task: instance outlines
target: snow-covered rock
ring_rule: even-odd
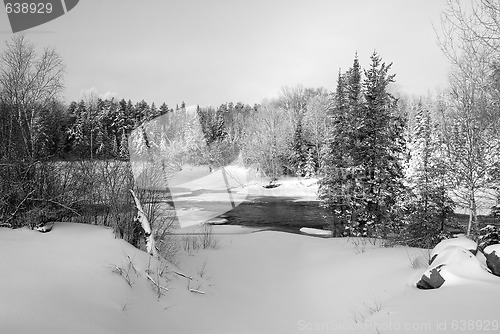
[[[468,279],[487,279],[489,275],[489,271],[471,251],[460,246],[448,246],[437,254],[430,268],[425,272],[417,283],[417,287],[421,289],[433,289],[441,287],[444,284],[448,285],[463,282]]]
[[[213,218],[209,220],[208,221],[207,223],[211,225],[218,225],[225,224],[227,223],[227,219],[223,218]]]
[[[36,226],[35,229],[36,230],[43,233],[50,232],[54,226],[54,222],[49,222],[47,223],[43,223]]]
[[[303,227],[299,231],[305,234],[323,236],[332,236],[332,231],[319,229]]]
[[[500,244],[496,244],[488,246],[484,250],[484,254],[486,258],[486,263],[487,267],[491,270],[492,274],[497,275],[495,276],[500,276]]]
[[[464,236],[460,236],[458,237],[444,240],[437,244],[432,251],[430,255],[430,260],[429,264],[433,264],[436,256],[444,250],[449,247],[454,247],[458,246],[470,251],[472,254],[476,255],[477,251],[477,243],[470,239]]]

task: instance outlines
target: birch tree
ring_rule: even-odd
[[[46,48],[38,54],[35,45],[31,43],[22,35],[15,35],[10,42],[6,42],[4,51],[0,56],[0,88],[2,100],[9,106],[20,131],[24,153],[29,159],[34,159],[36,155],[35,144],[40,136],[40,112],[54,100],[63,89],[63,81],[64,65],[62,59],[54,49]]]
[[[465,2],[457,0],[448,0],[446,10],[442,13],[441,30],[438,34],[440,46],[452,65],[450,80],[449,109],[447,113],[447,124],[445,134],[450,162],[450,171],[456,196],[461,206],[468,209],[469,219],[467,231],[469,235],[477,224],[477,212],[480,196],[493,182],[488,177],[493,166],[500,158],[499,151],[498,128],[500,116],[498,112],[499,101],[498,85],[495,79],[498,68],[500,32],[499,28],[500,2],[492,0],[473,0]]]

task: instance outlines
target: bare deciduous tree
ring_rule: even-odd
[[[35,156],[34,145],[40,135],[39,127],[40,111],[48,105],[63,90],[63,79],[64,65],[62,59],[54,49],[45,48],[41,54],[37,53],[35,44],[30,43],[23,35],[13,36],[11,41],[6,43],[6,48],[0,56],[0,88],[3,100],[11,109],[14,114],[14,118],[19,125],[25,153],[30,159]]]
[[[307,105],[307,109],[305,113],[303,123],[306,136],[315,148],[316,160],[319,164],[322,160],[322,146],[325,142],[326,135],[328,124],[328,113],[331,103],[330,96],[325,92],[320,95],[314,97],[310,99]],[[319,169],[321,170],[321,165]]]
[[[246,129],[246,134],[243,147],[244,155],[248,164],[258,163],[263,172],[267,176],[273,181],[282,175],[286,157],[290,154],[290,149],[289,144],[293,137],[293,124],[291,119],[285,116],[286,112],[274,104],[270,102],[262,105],[259,110],[253,113]]]
[[[459,0],[448,0],[446,8],[442,15],[441,30],[438,36],[441,48],[452,64],[452,71],[450,77],[450,100],[447,117],[449,124],[445,130],[450,161],[450,174],[459,203],[469,209],[468,235],[477,223],[478,200],[486,188],[490,188],[491,182],[489,171],[500,158],[500,144],[498,126],[500,122],[498,92],[495,75],[498,69],[498,51],[500,39],[500,32],[498,22],[500,11],[500,2],[495,0],[472,0],[465,3]]]
[[[473,42],[481,45],[484,47],[494,51],[498,51],[500,47],[500,1],[496,0],[448,0],[446,4],[446,10],[442,13],[441,26],[444,37],[452,35],[460,35],[466,38],[469,43]],[[441,44],[443,44],[443,38],[441,38]],[[447,47],[453,47],[450,43]]]

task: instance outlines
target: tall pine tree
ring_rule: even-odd
[[[321,160],[323,178],[319,181],[319,197],[322,201],[322,205],[333,212],[332,230],[336,236],[346,234],[345,228],[352,222],[353,207],[352,203],[353,187],[353,179],[352,174],[353,158],[352,154],[354,149],[356,126],[355,117],[359,112],[361,92],[361,71],[357,54],[353,63],[353,67],[343,74],[339,73],[337,81],[337,87],[332,106],[328,113],[328,123],[326,143],[323,147],[322,162]]]
[[[408,191],[402,199],[403,215],[405,224],[404,233],[404,242],[412,246],[432,247],[438,242],[444,230],[445,224],[450,220],[455,205],[447,194],[446,169],[446,162],[442,140],[438,134],[431,118],[429,110],[420,102],[416,105],[415,120],[411,135],[412,140],[409,144],[410,152],[410,157],[405,175],[408,186]]]
[[[375,52],[371,57],[371,67],[364,71],[364,80],[362,81],[361,69],[356,55],[352,68],[343,75],[339,74],[334,106],[332,113],[327,148],[324,156],[325,176],[320,183],[319,196],[325,206],[333,212],[335,231],[339,226],[345,228],[344,233],[355,235],[382,235],[386,232],[385,228],[391,221],[393,209],[403,185],[400,157],[403,151],[403,122],[396,114],[396,101],[387,90],[389,84],[393,81],[394,75],[388,74],[391,66],[384,64]]]

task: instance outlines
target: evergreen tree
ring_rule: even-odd
[[[69,130],[69,136],[72,143],[72,151],[77,155],[81,157],[87,157],[86,151],[88,152],[89,143],[87,143],[86,129],[87,115],[87,109],[84,101],[82,99],[77,105],[75,111],[75,121],[73,125]]]
[[[333,106],[328,112],[329,122],[327,129],[326,142],[323,148],[322,160],[321,164],[323,177],[320,181],[318,194],[323,206],[329,209],[333,215],[333,220],[331,224],[332,230],[336,236],[346,234],[345,228],[352,219],[353,208],[352,203],[353,178],[351,174],[353,160],[351,155],[354,145],[356,123],[353,120],[356,112],[355,107],[359,106],[360,86],[361,75],[358,61],[356,57],[352,68],[342,75],[339,71]]]
[[[478,245],[479,249],[483,251],[487,246],[500,243],[500,232],[497,226],[492,225],[488,225],[486,226],[480,230],[480,235],[478,239]]]
[[[159,111],[160,112],[157,108],[154,102],[151,104],[150,111],[150,112],[146,120],[150,120],[154,118],[159,116],[160,115]]]
[[[139,101],[141,102],[136,103],[135,107],[133,109],[133,128],[136,128],[138,125],[143,123],[143,122],[151,119],[151,109],[147,102],[144,100]],[[133,129],[129,129],[130,131]]]
[[[299,121],[295,129],[292,146],[292,155],[290,160],[292,167],[295,172],[296,176],[304,176],[307,154],[307,144],[305,141],[302,128],[302,123],[303,122]]]
[[[429,111],[420,101],[416,107],[415,125],[411,135],[412,141],[410,145],[410,157],[406,174],[406,181],[408,185],[408,193],[403,198],[402,204],[405,224],[404,237],[406,243],[412,246],[433,247],[440,239],[444,231],[445,224],[450,220],[455,205],[448,195],[445,175],[446,173],[443,146],[432,123]]]
[[[316,175],[316,165],[315,156],[313,148],[309,148],[307,155],[305,164],[304,169],[304,176],[307,178],[315,177]]]
[[[222,105],[217,111],[215,117],[216,117],[213,131],[215,135],[215,139],[218,141],[223,141],[227,134],[225,123],[224,115],[227,111],[226,105]]]
[[[160,116],[161,115],[163,115],[169,112],[170,110],[167,105],[166,103],[162,103],[162,104],[159,109]]]
[[[120,142],[119,157],[124,160],[128,159],[129,158],[128,139],[127,135],[125,131],[122,131],[121,139]]]
[[[404,122],[395,113],[397,104],[393,96],[387,91],[388,85],[394,81],[394,75],[389,75],[388,73],[392,64],[385,65],[375,51],[371,57],[371,64],[369,69],[364,71],[363,92],[363,104],[361,116],[358,120],[357,135],[354,152],[354,165],[356,172],[356,186],[354,199],[356,222],[352,227],[357,233],[382,235],[386,232],[384,224],[390,220],[393,208],[403,187],[402,181],[403,177],[400,159],[404,148],[403,129]]]
[[[118,157],[119,155],[118,142],[117,137],[115,133],[114,132],[111,136],[110,141],[110,155],[113,157]]]
[[[387,74],[391,66],[382,62],[375,52],[371,58],[372,62],[370,68],[364,71],[364,79],[361,83],[361,70],[356,56],[352,68],[343,75],[339,75],[334,105],[324,158],[325,177],[320,182],[319,196],[325,206],[333,212],[335,232],[340,227],[345,226],[348,234],[361,235],[380,235],[385,233],[385,226],[391,219],[396,201],[402,189],[402,171],[400,160],[404,143],[403,136],[403,121],[395,115],[396,101],[387,91],[388,85],[393,81],[394,75]]]

